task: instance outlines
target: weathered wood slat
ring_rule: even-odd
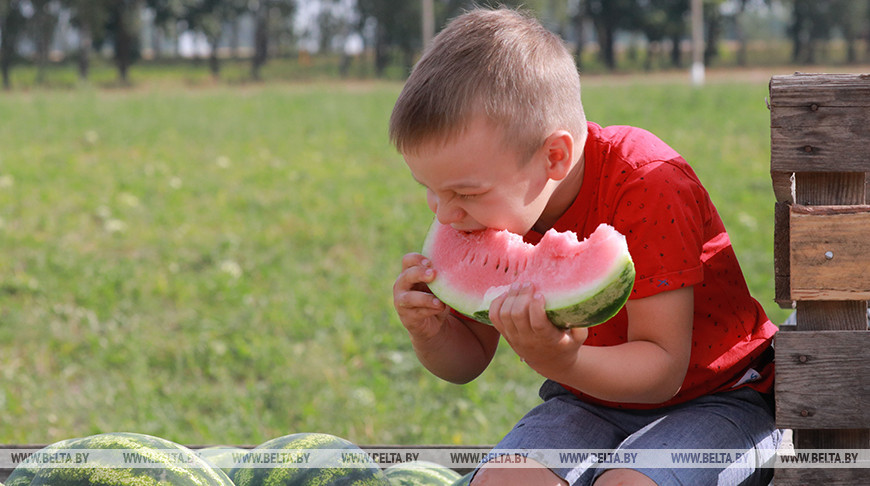
[[[858,135],[867,133],[870,122],[870,105],[858,106],[860,105],[837,106],[806,102],[799,106],[788,106],[778,105],[771,115],[771,128],[800,129],[818,128],[822,127],[827,131],[845,129]]]
[[[856,173],[804,172],[799,169],[794,175],[794,203],[808,205],[866,205],[866,174],[860,172]],[[866,301],[796,301],[796,330],[803,331],[838,328],[867,331],[866,313]],[[839,429],[794,429],[794,444],[799,449],[810,449],[822,446],[837,449],[862,449],[870,446],[870,430],[864,426],[851,424]],[[778,486],[802,483],[792,483],[780,477],[783,470],[777,470],[775,481]],[[787,346],[783,346],[787,349],[779,349],[776,351],[788,351]]]
[[[837,74],[815,73],[797,73],[793,75],[775,76],[771,78],[769,86],[771,107],[794,106],[810,106],[814,103],[820,106],[870,106],[870,74]]]
[[[774,299],[782,308],[791,308],[793,303],[791,296],[790,285],[791,276],[790,273],[790,257],[789,253],[790,247],[789,229],[790,213],[790,204],[783,202],[777,202],[775,206],[774,217],[774,249],[773,256],[774,260],[775,294]]]
[[[777,372],[776,389],[776,411],[777,425],[784,428],[837,429],[870,427],[870,371],[870,331],[795,331],[777,334],[775,348]]]
[[[771,172],[870,172],[870,75],[828,74],[810,75],[778,76],[772,78],[770,84],[771,127]],[[776,199],[781,200],[779,191]]]
[[[789,248],[790,298],[794,300],[870,300],[870,254],[867,250],[870,239],[870,206],[810,206],[794,205],[790,207],[789,232]]]
[[[781,172],[771,171],[771,180],[773,189],[777,202],[784,203],[793,203],[793,172]]]
[[[831,173],[809,172],[796,172],[794,176],[795,180],[795,196],[794,203],[802,205],[858,205],[865,204],[866,173]]]
[[[781,172],[794,172],[798,171],[813,172],[866,172],[870,170],[870,125],[861,128],[863,139],[855,135],[855,130],[849,131],[827,127],[809,128],[771,128],[771,170]]]
[[[796,485],[805,486],[816,486],[820,485],[829,486],[847,486],[866,485],[870,484],[870,469],[847,469],[839,468],[833,469],[783,468],[776,471],[775,479],[773,485],[778,486]]]

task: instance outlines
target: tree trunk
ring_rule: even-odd
[[[119,81],[123,84],[128,84],[128,72],[131,61],[131,38],[124,21],[120,19],[118,27],[115,33],[115,58],[119,76]],[[123,17],[123,12],[120,13]]]
[[[615,34],[613,26],[606,23],[597,25],[598,39],[600,46],[602,60],[608,68],[612,70],[616,68],[615,47]]]
[[[6,15],[0,18],[0,72],[2,72],[2,85],[5,90],[11,89],[11,79],[10,77],[11,69],[16,50],[18,34],[22,26],[24,19],[20,12],[18,2],[13,0],[6,5]]]
[[[220,36],[219,34],[215,36],[208,39],[210,51],[209,58],[209,66],[211,74],[214,79],[218,79],[220,76],[220,61],[218,55],[218,48]]]
[[[4,55],[3,59],[0,59],[0,71],[2,71],[2,82],[4,90],[11,90],[10,71],[10,64]]]
[[[671,63],[673,67],[678,68],[682,67],[682,55],[681,40],[681,36],[676,35],[671,38]]]
[[[584,23],[585,19],[583,13],[578,13],[575,18],[575,30],[577,38],[577,42],[575,54],[575,61],[578,68],[582,68],[582,57],[585,45],[585,34]]]
[[[389,62],[388,48],[385,29],[379,24],[376,31],[375,48],[375,72],[378,77],[382,76]]]
[[[261,80],[261,67],[265,64],[268,54],[268,40],[269,8],[265,1],[261,1],[260,5],[256,13],[256,22],[254,36],[254,45],[255,51],[252,60],[252,78],[255,80]]]
[[[79,76],[81,80],[85,81],[88,79],[90,64],[90,55],[92,47],[92,34],[89,26],[84,25],[80,28],[79,35],[78,66]]]

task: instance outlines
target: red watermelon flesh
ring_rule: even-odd
[[[609,225],[602,224],[585,240],[579,241],[575,233],[549,230],[537,245],[526,243],[521,236],[507,231],[488,230],[466,233],[434,220],[423,246],[423,254],[432,261],[437,277],[428,286],[438,298],[459,312],[482,322],[490,323],[488,311],[491,302],[506,291],[515,282],[530,282],[545,297],[545,308],[551,321],[558,327],[588,327],[608,320],[622,308],[627,300],[634,282],[634,266],[627,248],[625,237]]]

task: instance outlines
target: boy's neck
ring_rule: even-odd
[[[531,229],[541,234],[552,228],[561,216],[571,207],[580,191],[583,182],[585,167],[585,157],[582,150],[579,159],[566,177],[558,185],[551,196],[541,216]]]

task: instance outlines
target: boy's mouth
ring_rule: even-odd
[[[489,229],[484,226],[477,226],[461,225],[451,224],[451,227],[456,230],[466,233],[472,233]]]

